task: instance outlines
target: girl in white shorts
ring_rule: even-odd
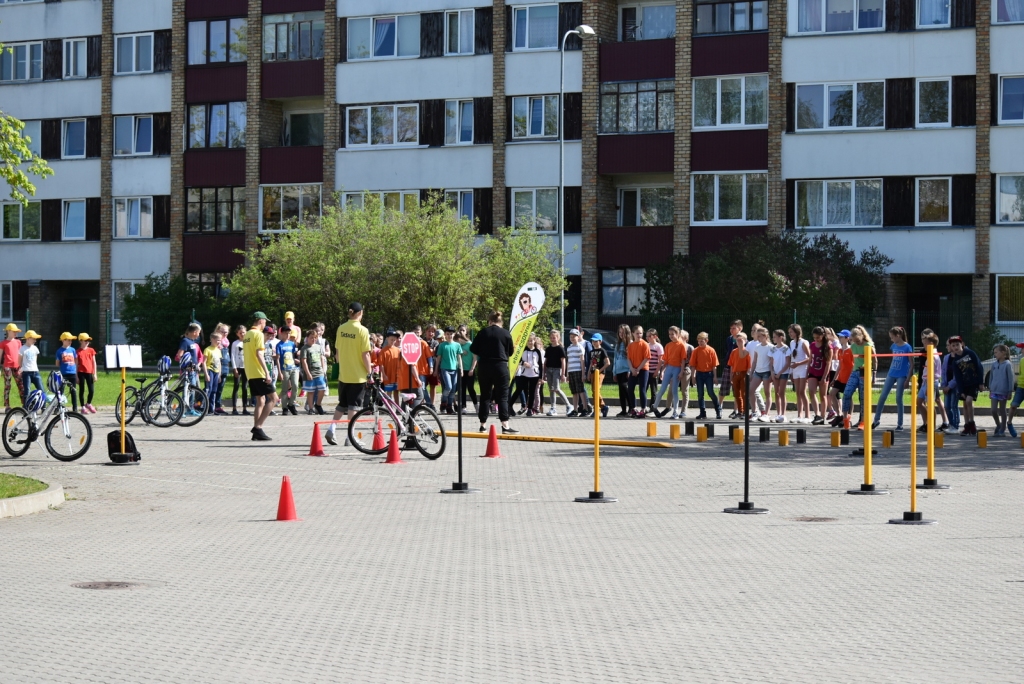
[[[791,340],[789,344],[790,354],[790,374],[793,381],[797,397],[797,413],[794,423],[811,423],[809,402],[807,391],[808,372],[810,361],[810,350],[809,343],[802,336],[802,327],[794,323],[787,328]]]

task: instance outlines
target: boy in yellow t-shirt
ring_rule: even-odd
[[[215,332],[210,335],[210,345],[203,352],[206,362],[206,391],[209,398],[209,414],[225,414],[221,405],[221,341],[222,334]]]

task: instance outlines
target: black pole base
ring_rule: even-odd
[[[921,512],[904,512],[902,519],[890,519],[888,524],[909,525],[930,525],[937,524],[937,520],[924,519]]]
[[[468,483],[462,482],[452,483],[452,488],[439,490],[439,493],[451,494],[456,493],[480,493],[481,489],[471,488],[469,487]]]
[[[754,515],[769,514],[769,510],[765,508],[755,508],[753,502],[747,501],[740,501],[737,507],[732,508],[732,507],[723,509],[723,512],[734,514],[752,514]]]
[[[927,490],[942,490],[951,489],[951,485],[945,485],[939,484],[937,479],[924,478],[923,484],[916,485],[916,489]]]
[[[606,497],[603,491],[591,491],[588,497],[576,497],[574,502],[587,503],[613,503],[618,501],[618,498]]]
[[[878,490],[874,484],[861,484],[860,489],[852,490],[848,490],[846,494],[857,495],[887,495],[891,492],[887,490],[879,489]]]

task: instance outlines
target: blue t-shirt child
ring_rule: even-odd
[[[276,347],[276,351],[282,371],[288,372],[297,370],[296,357],[296,344],[290,339],[279,341]]]
[[[60,371],[63,375],[77,375],[77,355],[76,351],[72,346],[61,347],[57,350],[56,359],[59,365]]]
[[[192,353],[192,363],[198,365],[200,354],[199,346],[196,341],[186,337],[182,337],[179,346],[179,351]]]
[[[888,373],[888,377],[899,378],[905,378],[909,376],[910,372],[910,366],[909,357],[905,356],[893,356],[891,364]],[[894,354],[908,354],[913,353],[913,347],[908,343],[893,343],[890,348]]]

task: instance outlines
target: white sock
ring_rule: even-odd
[[[335,424],[333,423],[331,424],[330,424],[326,432],[332,435],[335,433]]]

